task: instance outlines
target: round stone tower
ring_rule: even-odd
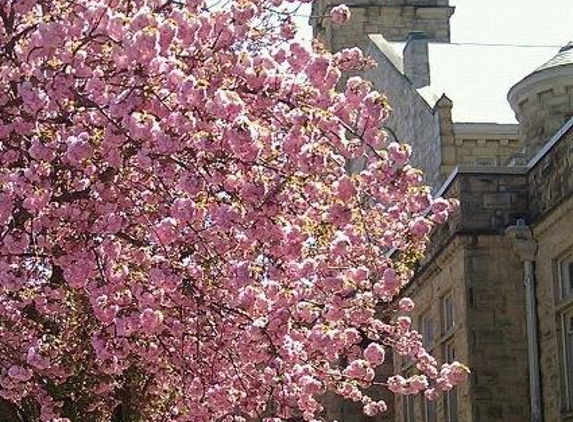
[[[573,114],[573,41],[560,49],[558,54],[546,63],[527,76],[511,88],[508,94],[508,99],[518,121],[525,155],[531,159]]]

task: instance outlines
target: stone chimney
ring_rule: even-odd
[[[421,88],[430,85],[430,69],[428,47],[428,39],[426,33],[421,31],[412,31],[409,35],[403,51],[404,69],[405,76],[409,79],[415,88]]]

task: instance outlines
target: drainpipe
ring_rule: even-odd
[[[526,293],[527,331],[530,390],[531,422],[543,422],[543,418],[541,400],[539,350],[537,318],[537,302],[535,288],[535,267],[534,269],[535,257],[538,246],[534,238],[530,228],[523,219],[519,219],[516,225],[507,228],[506,234],[509,238],[516,253],[523,263],[524,269],[524,282]]]

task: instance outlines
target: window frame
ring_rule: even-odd
[[[573,307],[563,310],[560,314],[560,322],[562,350],[561,349],[562,357],[560,364],[561,368],[564,398],[562,408],[564,411],[571,412],[573,411]]]
[[[557,267],[558,275],[558,300],[561,302],[567,301],[573,299],[573,253],[569,253],[562,258],[558,260],[558,269]]]
[[[437,402],[434,400],[430,400],[424,397],[423,402],[423,421],[426,422],[437,422]]]
[[[444,395],[444,414],[446,422],[459,422],[459,410],[457,392],[457,387],[453,387],[451,390],[447,391]],[[456,360],[456,348],[453,340],[445,342],[443,346],[443,352],[444,362],[450,363]]]
[[[441,303],[442,335],[445,336],[451,334],[455,329],[456,324],[455,311],[455,303],[454,299],[453,290],[442,296]],[[451,325],[448,325],[449,319],[448,311],[447,306],[448,301],[451,301]]]
[[[403,398],[403,402],[404,422],[416,422],[415,407],[415,395],[404,395]]]
[[[422,340],[424,348],[428,351],[432,349],[436,340],[435,335],[435,329],[434,331],[435,326],[434,319],[429,311],[427,311],[420,316],[420,333],[422,336]],[[428,337],[428,330],[430,334]]]

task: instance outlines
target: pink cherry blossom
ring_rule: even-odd
[[[405,312],[409,312],[413,310],[415,306],[413,301],[409,298],[403,298],[398,301],[400,310]]]
[[[364,351],[364,357],[370,364],[374,366],[378,366],[384,363],[385,357],[385,351],[383,347],[379,344],[375,343],[370,343]]]
[[[160,326],[163,320],[163,314],[159,311],[155,311],[147,307],[140,315],[139,319],[140,327],[143,332],[152,333],[156,332]]]
[[[330,12],[330,16],[333,22],[340,25],[345,23],[350,19],[351,13],[349,8],[345,5],[339,5],[333,8],[332,8]]]
[[[44,357],[41,354],[35,347],[31,347],[28,351],[27,356],[27,363],[32,366],[38,368],[39,370],[43,370],[47,369],[50,365],[49,361]]]
[[[369,416],[386,412],[386,403],[374,400],[381,388],[400,394],[425,394],[433,398],[464,380],[469,370],[459,363],[441,365],[425,349],[409,318],[400,315],[414,306],[400,294],[413,275],[413,267],[400,256],[423,253],[433,228],[456,211],[454,200],[432,199],[419,171],[408,165],[412,151],[408,145],[388,142],[382,127],[390,112],[385,96],[358,75],[343,80],[344,72],[361,72],[372,63],[357,47],[332,54],[297,42],[297,29],[289,12],[297,6],[285,0],[232,0],[223,7],[212,7],[206,0],[166,1],[154,0],[23,0],[0,2],[0,34],[2,38],[0,150],[0,343],[4,352],[0,369],[0,397],[16,406],[24,403],[32,421],[113,420],[121,410],[138,421],[209,422],[244,422],[264,417],[269,422],[282,422],[295,418],[322,422],[326,396],[357,403]],[[389,351],[410,358],[416,373],[408,378],[375,374]],[[331,14],[333,24],[345,23],[351,16],[347,6],[335,6]],[[360,171],[347,173],[355,162]]]
[[[31,370],[23,368],[24,367],[18,366],[13,366],[8,369],[8,374],[13,380],[24,382],[30,380],[33,374]]]
[[[338,194],[338,196],[342,201],[346,201],[356,195],[357,191],[353,183],[349,177],[344,176],[335,184],[335,188]]]
[[[431,222],[424,218],[420,217],[413,221],[410,225],[410,229],[413,235],[417,237],[421,237],[425,236],[429,234],[432,228]]]

